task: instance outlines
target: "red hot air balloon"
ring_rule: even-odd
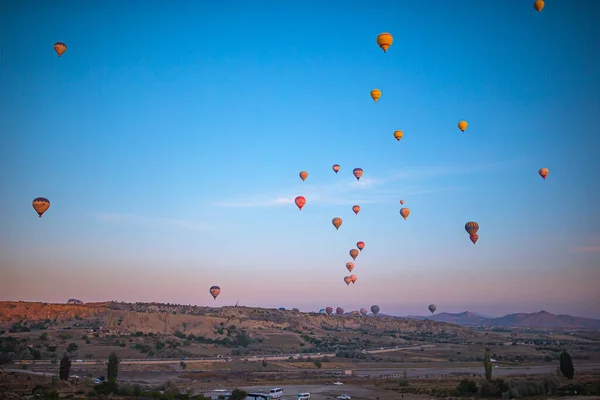
[[[306,201],[305,197],[301,196],[297,196],[295,199],[295,203],[299,210],[303,210],[302,209],[306,203]]]
[[[364,249],[365,245],[365,243],[361,241],[357,242],[357,247],[361,252]]]

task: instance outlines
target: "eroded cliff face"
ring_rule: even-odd
[[[261,331],[288,328],[295,330],[311,330],[332,329],[359,330],[373,332],[426,333],[439,334],[443,333],[464,339],[474,339],[483,335],[460,326],[428,320],[422,321],[390,317],[380,317],[353,315],[328,315],[245,307],[224,307],[218,308],[172,305],[109,303],[90,303],[82,305],[15,302],[0,302],[0,322],[5,325],[19,322],[26,323],[41,321],[51,321],[52,326],[60,328],[76,322],[81,326],[88,319],[110,331],[136,333],[134,332],[171,334],[177,331],[212,338],[222,335],[218,330],[226,329],[232,325],[247,331],[253,336],[261,336]]]

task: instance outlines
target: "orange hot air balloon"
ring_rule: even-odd
[[[361,209],[359,205],[354,205],[352,208],[352,209],[355,213],[357,215],[359,213],[360,209]]]
[[[359,251],[356,249],[351,249],[349,252],[350,255],[355,261],[359,254]]]
[[[541,168],[538,172],[541,177],[545,180],[549,173],[549,169],[547,168]]]
[[[410,209],[408,208],[401,208],[400,213],[402,217],[403,217],[405,221],[410,214]]]
[[[544,8],[545,4],[546,3],[542,0],[536,0],[533,4],[534,9],[539,12]]]
[[[400,204],[403,205],[404,205],[405,201],[404,200],[400,200]]]
[[[476,241],[477,243],[479,237],[478,234],[475,233],[470,235],[470,240],[474,243],[472,244],[476,244]]]
[[[210,293],[213,297],[216,301],[216,299],[219,295],[221,291],[221,288],[218,286],[211,286],[209,290]]]
[[[300,210],[302,210],[303,206],[306,204],[306,200],[305,197],[301,196],[297,196],[295,199],[295,203],[299,209]]]
[[[458,123],[458,128],[463,132],[467,129],[468,123],[466,121],[462,120]]]
[[[50,204],[49,200],[43,197],[37,197],[39,198],[35,198],[32,202],[32,205],[34,209],[38,214],[40,218],[41,218],[44,213],[49,209],[50,205]]]
[[[393,38],[391,34],[386,32],[382,33],[377,36],[377,43],[380,48],[386,53],[389,48],[392,44],[393,42]]]
[[[347,262],[346,265],[347,270],[350,272],[352,272],[352,270],[353,270],[355,266],[353,262]]]
[[[346,276],[344,277],[344,281],[348,286],[352,281],[352,280],[350,276]]]
[[[400,130],[398,130],[394,132],[394,137],[399,141],[401,140],[403,136],[403,132]]]
[[[363,174],[363,172],[362,168],[356,168],[353,170],[353,174],[356,178],[359,181]]]
[[[470,235],[477,234],[479,227],[478,223],[474,221],[470,221],[465,224],[465,228],[466,232]]]
[[[67,48],[66,44],[62,42],[56,42],[54,45],[54,49],[58,56],[59,57],[64,53],[66,52]]]
[[[370,94],[373,100],[377,103],[380,98],[382,93],[381,92],[379,89],[374,89],[372,90],[371,90]]]
[[[308,172],[305,171],[301,171],[299,174],[299,175],[303,182],[305,181],[308,176]]]
[[[339,228],[342,224],[342,219],[338,217],[336,217],[332,219],[332,223],[336,229],[337,231]]]
[[[340,165],[336,164],[334,164],[332,168],[333,170],[336,174],[338,173],[340,169]]]
[[[357,276],[355,275],[350,275],[351,280],[353,284],[357,281]]]
[[[361,252],[364,249],[365,245],[365,243],[361,241],[357,242],[357,247]]]

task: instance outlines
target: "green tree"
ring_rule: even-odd
[[[571,356],[570,355],[566,350],[563,350],[563,351],[560,356],[560,371],[565,378],[569,379],[573,379],[574,377],[574,372],[575,372]]]
[[[489,349],[486,349],[484,355],[484,362],[485,376],[487,381],[490,382],[493,380],[492,375],[492,370],[493,366],[490,359],[490,353]]]
[[[247,397],[248,393],[246,391],[238,389],[234,389],[231,394],[230,400],[243,400]]]
[[[65,353],[60,362],[59,373],[59,378],[62,380],[68,380],[68,379],[70,375],[71,364],[71,360],[67,354],[66,355]]]
[[[72,353],[78,352],[77,351],[79,347],[76,343],[70,343],[67,348],[67,352]]]
[[[321,367],[322,369],[322,365],[321,361],[317,360],[314,363],[315,366],[320,369]]]
[[[109,356],[108,362],[107,375],[107,381],[112,382],[116,382],[118,374],[119,359],[115,353],[111,353]]]

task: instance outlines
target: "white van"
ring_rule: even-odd
[[[281,388],[274,388],[270,390],[269,395],[271,395],[273,399],[283,397],[283,389]]]
[[[303,393],[299,393],[297,397],[297,400],[309,400],[310,398],[310,393],[306,392],[301,392]]]

